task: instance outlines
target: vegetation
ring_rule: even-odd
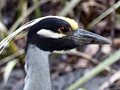
[[[53,90],[58,90],[56,89],[63,90],[65,89],[70,90],[76,90],[74,89],[83,90],[92,90],[94,89],[90,89],[95,85],[88,89],[87,85],[85,83],[89,81],[91,79],[96,77],[96,75],[103,76],[108,79],[101,82],[103,83],[96,88],[99,90],[104,90],[105,88],[109,88],[109,90],[115,90],[120,89],[120,70],[119,72],[120,66],[119,68],[120,60],[120,26],[120,1],[118,0],[1,0],[0,3],[0,41],[1,41],[6,37],[13,32],[18,28],[27,22],[36,18],[37,18],[49,15],[66,16],[74,19],[79,23],[79,27],[90,31],[96,33],[109,39],[112,43],[111,45],[90,45],[82,46],[76,50],[69,51],[65,52],[54,52],[50,57],[50,65],[51,75]],[[12,40],[1,54],[0,57],[0,89],[11,90],[19,87],[23,88],[24,79],[21,75],[19,79],[9,85],[10,81],[9,82],[10,76],[13,72],[13,79],[15,74],[13,71],[18,70],[15,72],[19,72],[18,68],[19,69],[23,71],[23,75],[25,75],[24,68],[24,53],[26,38],[26,32],[23,32],[18,35]],[[63,76],[68,75],[77,71],[82,70],[84,70],[80,73],[82,73],[82,78],[80,74],[78,79],[74,76],[73,76],[67,81],[61,79],[60,85],[54,83],[55,80],[59,82],[60,81],[56,79]],[[18,84],[14,85],[15,82]],[[64,81],[64,84],[61,83]],[[74,78],[74,80],[71,79]],[[0,45],[2,44],[1,42]],[[23,89],[18,89],[21,90]]]

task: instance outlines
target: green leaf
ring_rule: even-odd
[[[13,60],[8,62],[5,68],[5,71],[3,77],[4,85],[6,86],[7,83],[9,78],[10,74],[12,71],[14,67],[18,62],[18,60],[16,59]]]
[[[67,90],[74,90],[79,87],[83,84],[88,81],[95,76],[105,69],[106,67],[112,64],[117,61],[120,57],[120,49],[118,50],[113,54],[107,58],[97,66],[89,72],[83,76],[83,77],[79,79],[73,84],[69,87],[68,86]]]
[[[117,3],[112,6],[114,7],[111,7],[108,9],[102,14],[92,21],[86,28],[88,30],[91,28],[101,20],[104,18],[116,9],[120,6],[120,1],[117,2]]]
[[[58,12],[58,16],[67,16],[71,11],[72,13],[73,8],[82,0],[71,0],[71,1],[67,3],[67,4],[59,14]]]
[[[115,18],[115,22],[119,28],[120,26],[120,15],[117,14]]]

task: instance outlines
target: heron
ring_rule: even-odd
[[[27,37],[26,48],[25,52],[26,50],[25,60],[26,58],[25,65],[26,74],[25,81],[24,90],[51,90],[50,69],[49,71],[49,59],[48,61],[49,54],[50,54],[54,51],[68,50],[79,47],[80,45],[93,44],[110,44],[111,42],[105,38],[101,36],[85,30],[81,29],[78,27],[78,23],[74,20],[66,17],[58,16],[46,16],[41,18],[33,20],[34,21],[29,22],[18,29],[4,40],[0,42],[0,49],[2,48],[4,49],[6,45],[13,37],[24,29],[29,27]]]

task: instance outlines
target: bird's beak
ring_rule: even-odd
[[[111,44],[111,42],[105,38],[101,36],[88,31],[81,29],[78,28],[78,29],[70,31],[67,35],[70,39],[71,39],[76,43],[80,45],[91,44]]]

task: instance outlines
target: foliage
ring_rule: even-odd
[[[7,2],[6,0],[1,0],[0,3],[0,40],[4,39],[4,38],[10,34],[18,28],[23,24],[29,20],[29,21],[34,18],[52,14],[53,15],[66,16],[76,19],[79,24],[80,28],[86,28],[86,29],[102,35],[102,33],[107,32],[109,32],[108,38],[112,37],[111,40],[115,42],[111,48],[112,50],[108,53],[108,58],[104,59],[104,61],[99,64],[97,63],[98,65],[89,72],[89,74],[85,75],[81,78],[77,80],[74,84],[69,87],[68,86],[68,90],[73,90],[80,86],[89,80],[93,77],[98,74],[103,70],[105,69],[105,67],[110,65],[119,60],[119,58],[120,50],[117,50],[120,46],[118,39],[114,38],[115,37],[120,38],[118,32],[116,35],[117,30],[120,30],[120,28],[118,28],[120,24],[120,19],[119,10],[115,11],[115,9],[119,9],[120,3],[120,1],[117,2],[117,0],[108,0],[107,5],[106,2],[103,0],[101,0],[101,4],[99,0],[93,0],[95,1],[89,0],[67,0],[65,1],[61,0],[57,0],[53,1],[49,0],[41,1],[43,0],[32,0],[32,5],[28,5],[30,4],[30,1],[28,0],[18,0],[18,2],[20,2],[18,6],[19,9],[16,14],[14,19],[16,19],[11,23],[11,26],[4,24],[2,18],[4,18],[3,10],[4,6]],[[16,40],[12,40],[7,47],[7,49],[0,55],[1,61],[0,60],[0,65],[2,65],[5,67],[4,74],[4,80],[3,80],[5,84],[7,83],[9,76],[16,64],[17,65],[19,63],[21,64],[21,60],[19,60],[19,59],[24,52],[19,46],[16,42],[18,40],[26,37],[23,35],[17,35],[18,39]],[[46,11],[44,13],[42,6],[46,10],[48,10],[50,6],[47,6],[50,2],[51,3],[57,5],[58,8],[52,8],[52,12],[51,10],[46,13]],[[97,12],[101,13],[100,14],[96,14],[97,10],[96,9],[96,8],[102,10]],[[85,54],[83,54],[79,57],[86,57],[88,56],[81,56]],[[47,5],[45,6],[48,8],[46,9],[43,5]],[[92,57],[94,57],[89,55],[88,58],[86,59],[89,59],[89,56]],[[86,90],[81,88],[81,89],[78,90]],[[112,52],[115,51],[115,50],[117,51],[115,53]],[[78,52],[74,52],[77,54],[78,54]],[[111,53],[113,53],[114,54],[109,55]],[[22,61],[23,64],[25,62],[23,61]],[[55,56],[56,58],[56,55],[52,55]],[[60,11],[59,9],[60,7]],[[31,17],[32,15],[32,19]]]

